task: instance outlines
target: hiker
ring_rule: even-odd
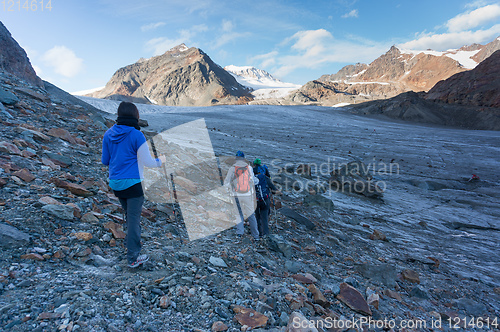
[[[254,169],[253,167],[254,174],[261,173],[270,178],[271,177],[270,174],[269,170],[267,166],[262,164],[261,159],[257,158],[256,158],[253,163],[254,165]]]
[[[256,188],[257,207],[255,211],[258,227],[259,233],[261,238],[269,235],[269,216],[271,204],[270,197],[271,191],[269,190],[277,191],[277,189],[272,182],[272,180],[262,172],[265,172],[264,168],[254,167],[255,176],[259,181],[255,184]]]
[[[140,220],[144,196],[142,184],[144,167],[160,167],[165,161],[165,156],[161,156],[157,159],[153,159],[145,138],[138,125],[139,111],[133,103],[127,102],[121,102],[118,108],[118,116],[116,124],[105,132],[103,139],[102,148],[102,163],[109,166],[109,185],[120,202],[126,216],[127,228],[126,242],[128,267],[134,269],[150,259],[146,254],[140,255],[141,247],[141,229]]]
[[[255,212],[256,201],[255,197],[254,176],[253,171],[245,157],[243,152],[239,151],[236,154],[236,159],[234,164],[228,171],[224,184],[228,189],[233,198],[233,202],[236,209],[237,217],[237,223],[236,232],[238,237],[241,237],[244,233],[244,224],[245,216],[247,216],[249,222],[251,234],[254,240],[259,240],[259,233],[254,211]]]

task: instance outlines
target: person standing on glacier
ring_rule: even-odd
[[[142,184],[144,167],[160,167],[166,161],[165,156],[161,156],[157,159],[152,158],[146,139],[138,124],[139,118],[139,111],[133,103],[127,102],[121,102],[117,112],[118,116],[116,124],[105,132],[102,145],[102,156],[101,160],[103,164],[109,166],[109,185],[118,199],[125,213],[127,225],[126,243],[128,268],[136,268],[150,259],[146,254],[141,255],[141,229],[140,220],[144,198],[144,194]]]

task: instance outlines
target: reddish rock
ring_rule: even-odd
[[[1,178],[0,179],[0,188],[4,186],[5,186],[5,185],[7,182],[5,179]]]
[[[262,327],[266,326],[268,319],[266,316],[252,309],[241,306],[236,306],[232,309],[236,314],[235,319],[243,326],[247,326],[250,328],[254,329],[258,327]]]
[[[56,137],[64,140],[72,144],[76,144],[76,140],[75,139],[66,129],[60,128],[52,128],[46,133],[50,136]]]
[[[402,299],[400,294],[394,291],[387,289],[383,291],[383,295],[384,295],[391,298],[395,299],[401,302],[402,302]]]
[[[401,274],[402,279],[413,283],[419,284],[420,282],[418,273],[414,271],[409,269],[405,269]]]
[[[291,277],[298,281],[305,284],[312,284],[317,282],[317,280],[315,277],[308,273],[304,274],[295,274]]]
[[[59,178],[53,178],[52,181],[56,186],[70,191],[72,193],[78,196],[87,197],[91,196],[94,194],[82,186],[77,184],[58,179]]]
[[[28,259],[32,260],[43,261],[44,259],[42,256],[36,253],[30,253],[21,256],[21,259]]]
[[[213,323],[211,329],[212,332],[222,332],[228,330],[228,326],[221,321],[217,321]]]
[[[43,204],[45,205],[49,204],[53,204],[57,205],[58,204],[63,204],[61,203],[55,199],[49,196],[42,196],[38,201]]]
[[[92,252],[91,248],[88,248],[88,247],[76,253],[75,256],[80,257],[84,257],[89,256]]]
[[[17,146],[11,143],[5,141],[1,141],[3,142],[0,142],[0,152],[3,152],[16,155],[21,155],[21,152]]]
[[[32,158],[37,156],[36,154],[27,150],[23,150],[21,153],[22,156],[26,158]]]
[[[312,284],[308,286],[309,291],[312,293],[314,301],[314,303],[321,305],[321,306],[326,308],[330,306],[330,302],[326,299],[319,289],[313,284]]]
[[[52,160],[44,157],[42,158],[42,162],[45,166],[49,166],[52,170],[59,170],[60,168],[60,166],[55,164]]]
[[[376,240],[387,241],[386,235],[381,232],[382,231],[374,230],[372,234],[371,234],[369,238],[372,240]]]
[[[371,305],[377,309],[378,309],[379,305],[380,299],[379,295],[375,293],[373,293],[368,296],[367,301],[368,304]]]
[[[26,182],[30,182],[34,180],[36,178],[30,171],[25,168],[13,173],[14,176],[16,176]]]
[[[81,217],[81,221],[83,222],[90,223],[97,223],[98,221],[98,220],[94,215],[94,214],[90,212],[85,214]]]
[[[159,304],[162,309],[166,309],[171,305],[171,301],[169,297],[166,295],[165,295],[160,298],[160,304]]]
[[[126,235],[123,231],[123,230],[122,226],[111,221],[108,221],[104,226],[104,228],[110,231],[113,235],[115,239],[123,239],[127,236]]]
[[[41,320],[56,319],[60,318],[62,314],[60,313],[56,313],[42,312],[42,314],[41,312],[37,318],[37,320]]]
[[[371,310],[368,305],[368,304],[359,291],[354,288],[346,283],[340,283],[340,291],[339,296],[338,294],[336,298],[340,300],[353,310],[362,314],[371,316],[372,314]]]
[[[69,206],[73,208],[73,213],[74,217],[79,218],[81,218],[81,211],[80,207],[73,203],[69,203],[65,205]]]
[[[87,232],[78,232],[73,234],[78,240],[82,240],[87,241],[93,238],[92,234]]]

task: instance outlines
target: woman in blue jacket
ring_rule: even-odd
[[[109,185],[120,202],[126,214],[127,230],[126,242],[128,266],[134,269],[150,259],[146,254],[140,255],[141,247],[141,232],[140,219],[144,197],[142,185],[143,167],[160,167],[165,161],[165,155],[157,159],[152,159],[145,137],[138,126],[139,112],[134,103],[121,102],[118,108],[118,114],[117,123],[104,134],[102,146],[102,163],[109,166]]]

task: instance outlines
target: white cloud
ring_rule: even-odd
[[[496,4],[492,5],[488,5],[474,10],[473,11],[461,14],[449,20],[446,24],[450,32],[458,32],[463,31],[474,28],[493,21],[500,19],[500,5]]]
[[[158,28],[167,24],[164,22],[156,22],[158,23],[153,23],[146,25],[141,26],[141,31],[144,32],[157,29]]]
[[[236,27],[235,26],[232,21],[228,20],[223,20],[222,23],[221,28],[222,34],[218,37],[216,38],[215,43],[211,46],[216,49],[230,42],[239,38],[242,38],[250,35],[250,33],[248,32],[242,32],[244,33],[234,31],[232,30]]]
[[[469,31],[451,32],[439,34],[422,34],[419,38],[399,45],[403,48],[417,50],[421,50],[430,49],[438,51],[443,51],[449,49],[453,49],[474,43],[486,43],[491,41],[500,34],[500,24],[497,24],[488,29],[484,30]]]
[[[349,18],[353,17],[357,18],[358,16],[358,10],[356,9],[354,9],[349,12],[343,15],[342,14],[342,18]]]
[[[77,57],[75,53],[70,49],[64,46],[56,46],[43,54],[42,60],[46,66],[53,68],[55,72],[66,77],[71,78],[75,76],[80,73],[83,69],[83,59]]]
[[[208,29],[206,25],[203,24],[194,26],[189,29],[179,31],[179,36],[176,38],[160,37],[151,39],[146,42],[145,46],[146,50],[151,51],[154,56],[162,54],[174,47],[183,43],[185,43],[189,48],[193,37],[200,33],[207,31]]]
[[[474,43],[487,43],[491,41],[500,34],[500,24],[497,24],[500,17],[500,5],[496,4],[494,5],[484,5],[471,11],[465,12],[450,19],[441,27],[446,27],[447,31],[440,33],[434,31],[429,33],[423,33],[417,34],[417,38],[399,45],[404,48],[416,50],[432,49],[438,51],[457,48]],[[482,2],[475,2],[467,8],[473,8]],[[497,23],[491,26],[491,22]],[[480,27],[482,29],[474,29]]]
[[[345,62],[349,63],[354,62],[367,62],[371,61],[387,50],[391,44],[380,43],[380,44],[371,41],[347,40],[336,40],[331,33],[324,29],[299,31],[279,45],[282,46],[292,43],[286,56],[279,52],[275,51],[252,58],[252,61],[259,62],[259,67],[264,68],[271,66],[275,66],[272,73],[278,77],[284,77],[295,70],[304,68],[311,69],[315,69],[333,63]]]

